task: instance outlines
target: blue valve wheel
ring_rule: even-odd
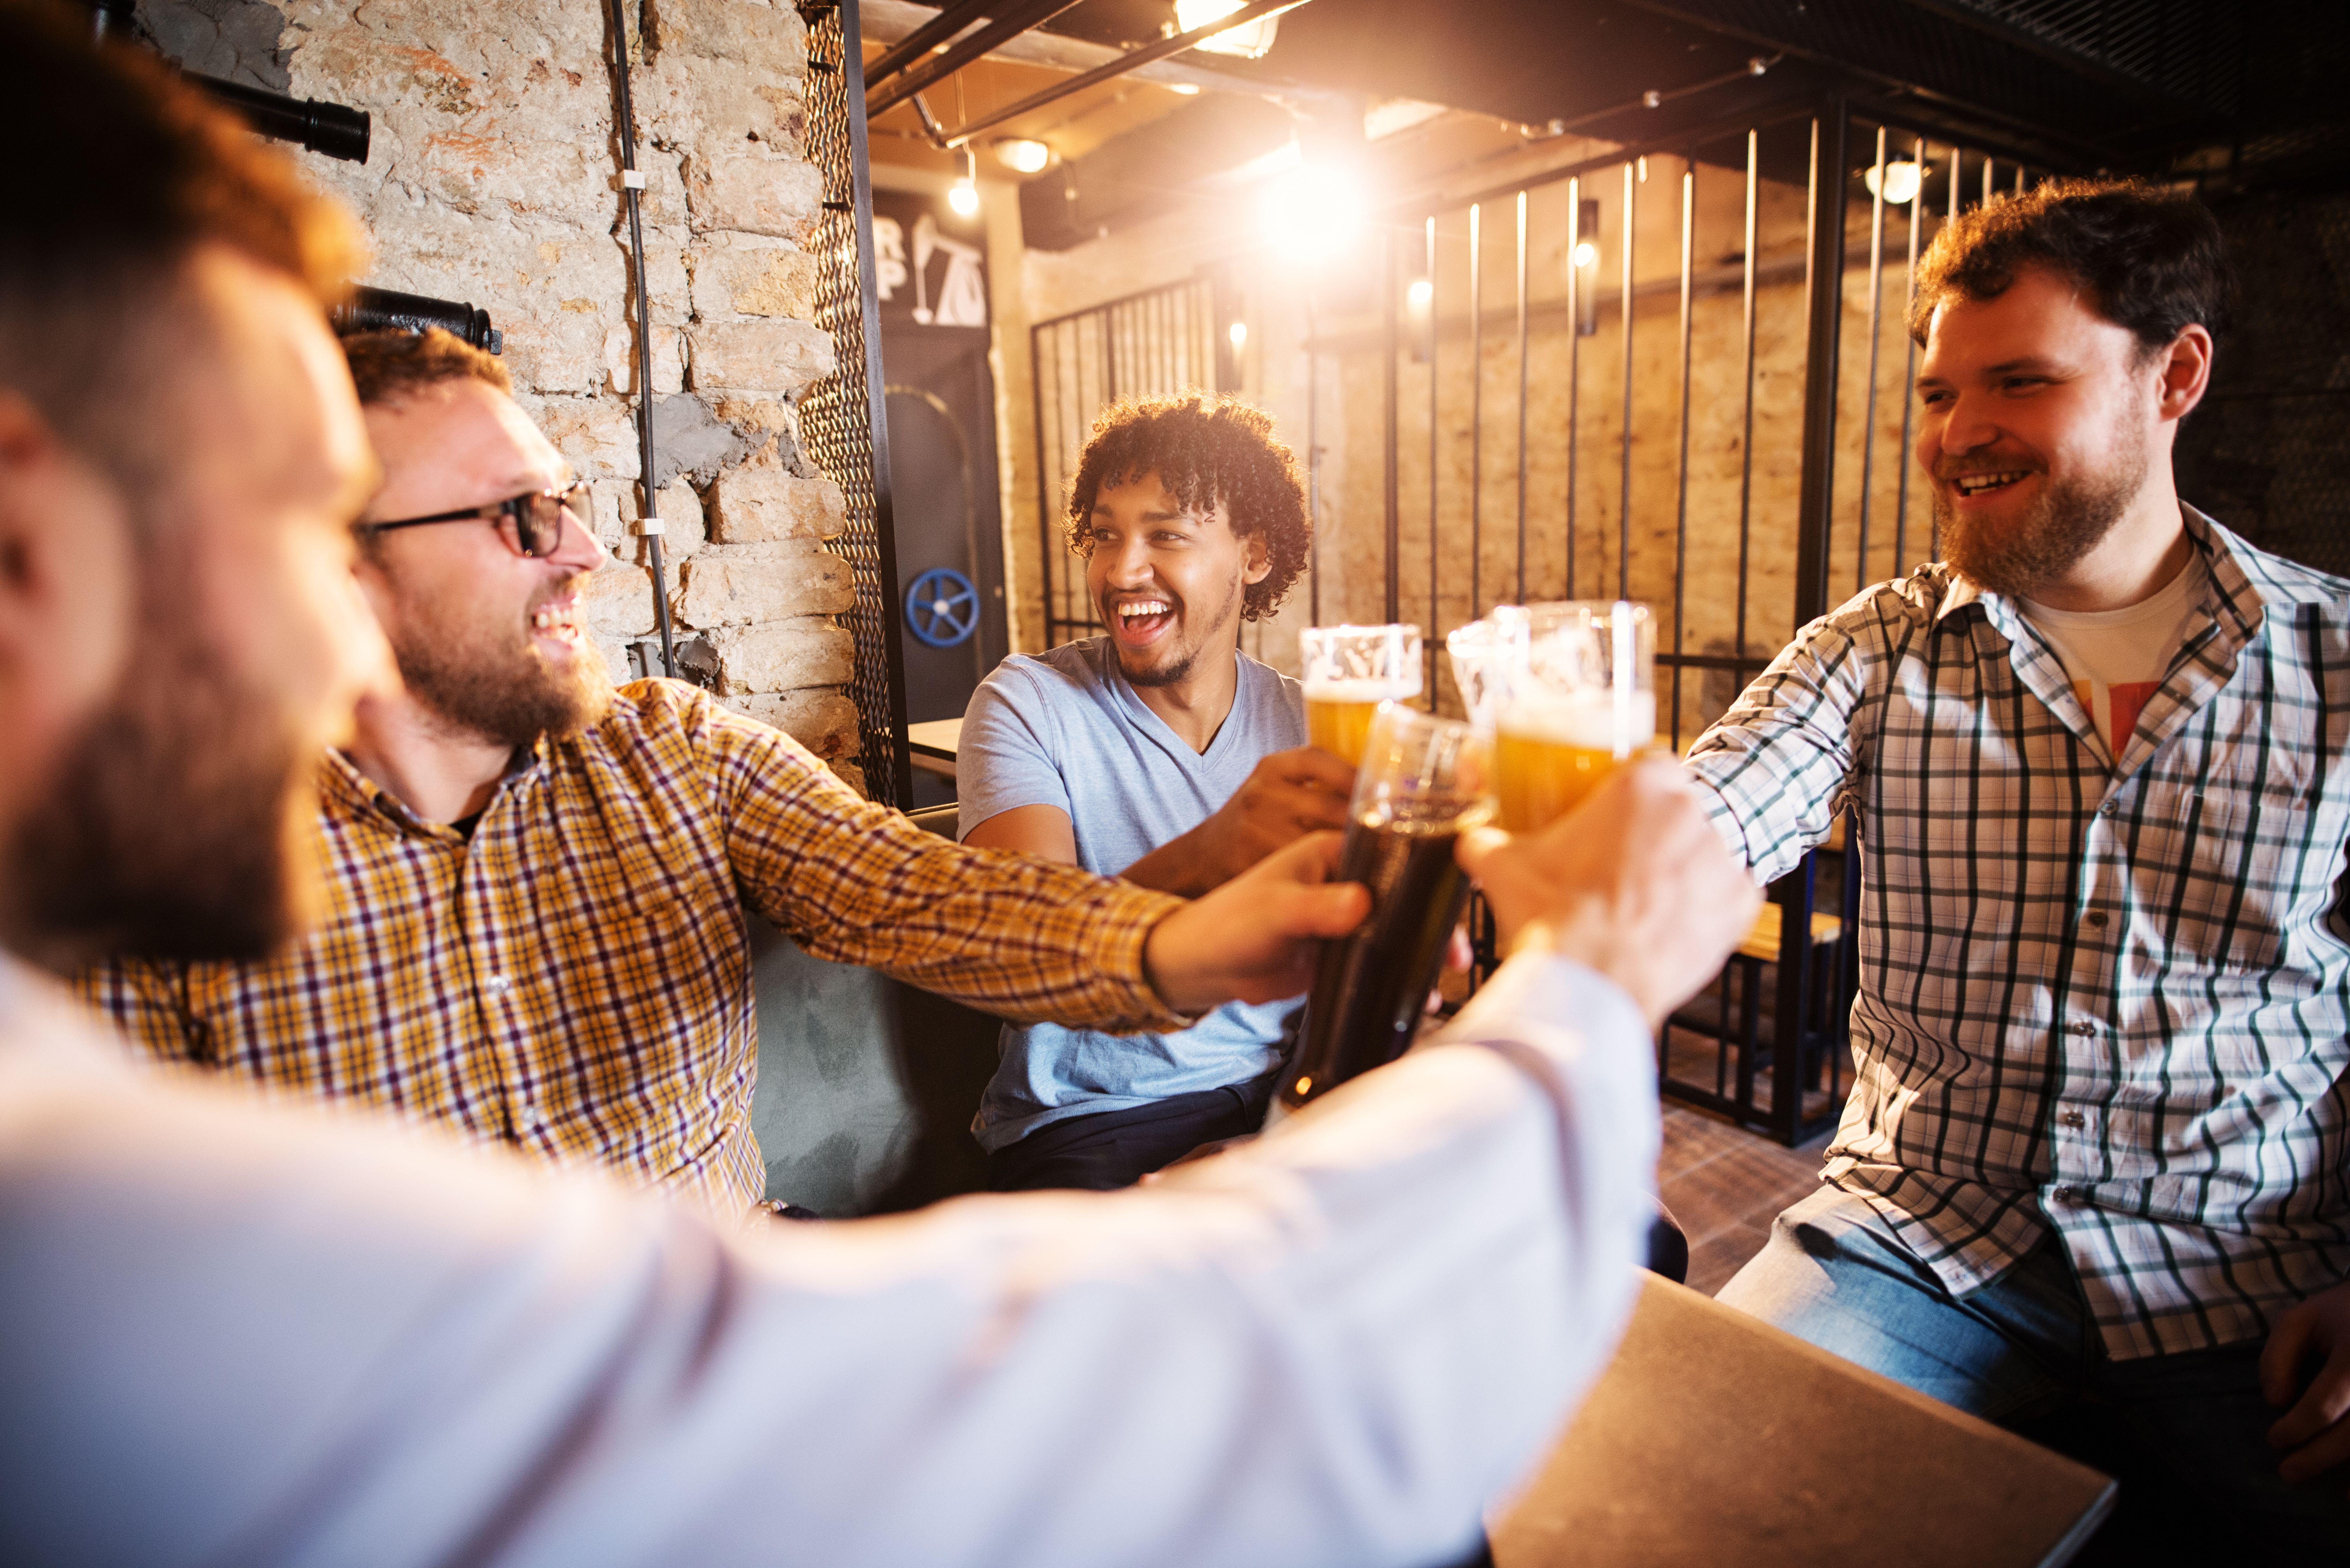
[[[969,639],[976,628],[979,614],[979,598],[974,585],[964,574],[949,567],[934,567],[920,573],[907,590],[905,604],[906,625],[925,646],[940,649],[954,647]]]

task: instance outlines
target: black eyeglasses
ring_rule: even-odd
[[[587,482],[577,480],[567,487],[528,493],[495,503],[408,519],[356,525],[359,533],[374,533],[451,522],[477,520],[494,522],[511,547],[525,557],[542,559],[551,556],[561,544],[566,514],[585,525]]]

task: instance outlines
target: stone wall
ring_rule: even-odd
[[[618,160],[607,11],[594,0],[384,0],[358,8],[336,0],[142,0],[140,18],[164,54],[192,67],[370,111],[374,149],[363,166],[302,154],[304,168],[358,211],[374,242],[371,284],[483,306],[501,329],[517,398],[593,488],[596,531],[614,556],[589,589],[594,630],[620,679],[628,678],[627,643],[654,629],[650,581],[638,535],[637,334]],[[802,153],[805,27],[787,0],[647,0],[632,16],[631,53],[650,307],[659,493],[677,637],[730,706],[785,729],[858,781],[849,633],[834,619],[852,603],[849,565],[827,546],[846,525],[841,495],[798,444],[796,400],[834,365],[830,337],[813,324],[814,261],[804,250],[820,209],[821,178]]]

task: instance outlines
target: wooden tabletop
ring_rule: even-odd
[[[1836,1357],[1696,1293],[1650,1275],[1619,1350],[1528,1491],[1492,1523],[1496,1568],[1607,1568],[1633,1564],[1707,1564],[1754,1568],[1877,1562],[1918,1568],[2018,1568],[2066,1562],[2113,1507],[2115,1484],[2098,1473]]]

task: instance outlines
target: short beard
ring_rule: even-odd
[[[66,753],[46,797],[19,826],[9,847],[6,906],[0,909],[0,940],[26,958],[63,974],[110,956],[170,961],[245,961],[265,958],[316,916],[314,750],[269,694],[240,680],[197,634],[188,608],[151,592],[142,648],[112,702],[92,717]]]
[[[1190,677],[1205,648],[1203,644],[1193,648],[1172,664],[1138,673],[1127,668],[1122,653],[1118,658],[1118,669],[1130,686],[1137,688],[1157,688],[1178,684]],[[1215,616],[1210,618],[1211,625],[1222,625],[1244,590],[1237,584]],[[1115,613],[1107,605],[1098,607],[1107,620]],[[1118,652],[1114,637],[1112,643],[1113,653]]]
[[[614,688],[599,651],[585,641],[567,670],[552,667],[518,627],[503,637],[484,628],[460,626],[429,614],[402,618],[390,638],[400,673],[411,695],[452,730],[516,749],[532,746],[543,736],[560,738],[580,732],[608,712]],[[547,597],[558,597],[574,586],[567,582]]]
[[[2011,598],[2033,598],[2071,572],[2118,524],[2143,486],[2150,462],[2150,445],[2141,431],[2104,472],[2077,475],[2063,484],[2048,483],[2038,501],[2020,517],[2006,525],[1980,525],[1960,516],[1939,486],[1935,489],[1933,511],[1941,556],[1960,574],[1981,587]]]

